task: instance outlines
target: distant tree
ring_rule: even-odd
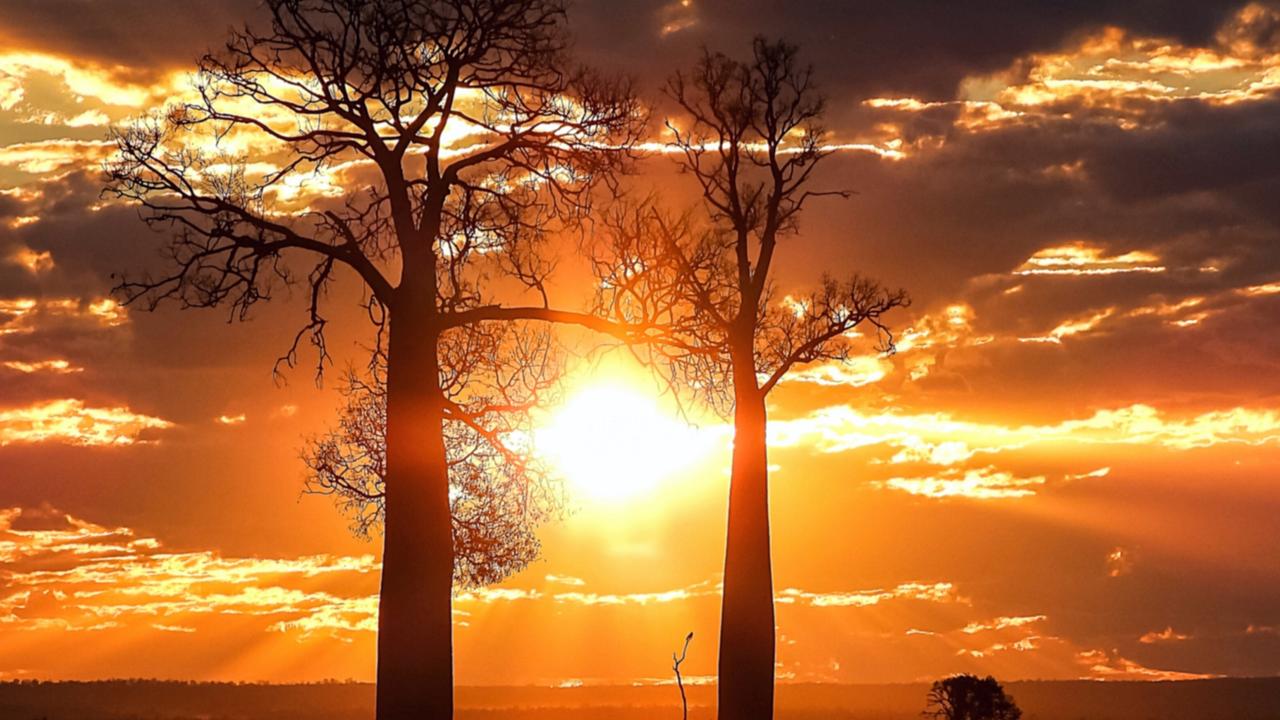
[[[265,0],[268,27],[234,30],[223,49],[200,60],[193,95],[116,132],[117,155],[108,164],[108,195],[139,204],[146,223],[169,233],[164,273],[123,279],[117,290],[129,303],[222,309],[241,320],[284,283],[305,286],[307,319],[280,362],[293,366],[300,345],[313,344],[322,369],[327,361],[325,297],[340,274],[359,279],[376,336],[372,375],[351,393],[344,420],[354,431],[354,444],[320,441],[310,456],[313,487],[374,500],[356,528],[381,523],[384,553],[379,608],[377,718],[442,720],[452,716],[452,596],[455,580],[484,583],[521,567],[537,547],[511,520],[538,518],[530,498],[528,467],[518,439],[519,414],[547,387],[549,356],[537,334],[499,325],[527,321],[604,325],[597,315],[550,310],[545,283],[555,263],[545,246],[552,233],[587,216],[593,186],[621,168],[638,133],[639,108],[627,84],[605,79],[574,64],[566,53],[565,0]],[[533,297],[526,305],[503,304],[501,298]]]
[[[927,696],[927,706],[922,715],[938,720],[1019,720],[1022,714],[1011,696],[1007,695],[997,680],[991,676],[983,678],[968,674],[955,676],[934,682]]]
[[[684,115],[669,122],[683,171],[698,181],[706,211],[705,220],[664,211],[653,198],[608,213],[606,240],[595,247],[596,272],[601,277],[597,313],[618,321],[662,328],[661,343],[634,346],[642,359],[662,368],[673,387],[694,389],[713,408],[734,418],[734,433],[719,651],[718,712],[722,720],[772,717],[775,658],[775,628],[770,540],[766,397],[796,364],[848,358],[854,329],[869,325],[881,351],[892,349],[892,336],[882,316],[908,302],[905,293],[856,274],[841,282],[826,276],[815,290],[779,294],[770,274],[779,244],[797,233],[800,213],[813,198],[847,193],[815,190],[811,186],[814,170],[830,152],[821,122],[825,104],[812,82],[813,69],[799,63],[795,46],[756,39],[747,62],[708,51],[692,71],[672,77],[666,89]]]

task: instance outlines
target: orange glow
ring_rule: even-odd
[[[612,503],[637,500],[649,495],[677,472],[699,459],[706,450],[698,431],[663,409],[652,397],[624,380],[594,380],[577,389],[536,433],[535,444],[566,479],[575,495],[596,502]]]
[[[20,247],[10,255],[10,262],[24,268],[35,276],[53,269],[54,263],[50,251],[42,251],[38,252],[26,247]],[[19,226],[31,223],[18,223]]]
[[[51,441],[90,446],[115,445],[129,445],[140,441],[142,434],[147,431],[172,427],[172,423],[163,419],[133,412],[126,407],[87,407],[83,401],[75,399],[60,399],[18,408],[0,409],[0,446],[18,443],[35,443]]]
[[[707,277],[680,290],[683,319],[733,309],[734,260],[717,249],[735,239],[677,160],[689,149],[714,166],[731,147],[713,133],[679,145],[698,126],[659,88],[680,67],[692,83],[698,46],[739,56],[753,28],[799,39],[828,113],[781,134],[776,158],[829,153],[798,215],[767,212],[769,153],[755,138],[739,187],[760,228],[783,220],[786,238],[766,267],[751,247],[762,302],[802,319],[816,281],[859,273],[910,292],[912,304],[848,332],[848,358],[806,353],[768,394],[766,443],[777,679],[797,683],[906,683],[961,672],[1018,679],[1185,680],[1222,672],[1280,676],[1280,619],[1262,599],[1280,592],[1272,548],[1280,545],[1280,344],[1273,338],[1280,288],[1273,195],[1280,182],[1272,139],[1280,93],[1280,7],[1261,3],[1169,21],[1168,11],[1052,13],[1046,22],[1082,21],[1048,33],[1044,14],[975,9],[970,26],[946,30],[947,48],[912,47],[924,25],[954,15],[846,8],[854,3],[743,3],[734,19],[702,0],[581,4],[594,23],[574,27],[592,65],[635,69],[645,124],[615,188],[608,164],[576,168],[570,143],[514,148],[526,165],[497,173],[496,145],[517,120],[476,87],[457,89],[448,120],[427,119],[397,157],[416,196],[417,234],[445,261],[468,239],[476,274],[439,262],[437,279],[463,294],[441,303],[599,310],[596,246],[632,199],[648,198],[691,236],[657,262],[630,261],[604,290],[623,292],[682,263]],[[200,50],[223,47],[226,10],[262,3],[201,3],[208,33],[182,28],[171,38],[115,26],[90,2],[85,12],[32,33],[1,12],[0,159],[0,680],[123,676],[280,682],[375,678],[384,496],[352,498],[373,519],[366,535],[355,534],[331,497],[305,493],[302,443],[337,428],[343,371],[366,369],[380,308],[357,272],[311,264],[311,251],[362,252],[397,286],[415,264],[397,248],[404,216],[389,203],[385,161],[351,148],[379,136],[392,143],[425,105],[422,97],[300,119],[286,105],[370,81],[359,72],[321,82],[301,66],[257,81],[284,106],[227,96],[223,108],[262,123],[184,125],[158,140],[201,186],[237,199],[279,174],[252,202],[286,240],[239,257],[275,271],[269,281],[217,292],[228,266],[180,255],[205,271],[154,309],[113,285],[173,271],[162,244],[184,226],[141,224],[134,206],[103,189],[103,167],[118,157],[112,133],[141,116],[194,120]],[[539,389],[529,417],[495,425],[503,441],[533,453],[532,473],[498,473],[505,498],[476,515],[528,511],[530,496],[555,508],[535,528],[537,558],[498,584],[454,589],[452,624],[456,686],[627,687],[671,684],[670,653],[693,630],[685,685],[716,681],[734,426],[690,392],[674,398],[648,368],[595,332],[538,322],[518,342],[547,332],[565,376]],[[524,411],[524,384],[504,338],[456,330],[478,357],[500,361],[456,380],[451,400]],[[464,165],[468,197],[493,196],[468,218],[461,195],[447,195],[448,221],[430,241],[422,222],[439,175],[422,140],[439,129],[439,174]],[[556,219],[563,192],[529,201],[509,192],[582,170],[604,189],[572,224]],[[276,135],[347,136],[323,162]],[[361,478],[385,478],[387,446],[355,448]],[[352,245],[289,247],[293,234],[343,244],[344,223],[369,234]],[[214,221],[230,242],[257,240],[231,212]],[[509,272],[546,256],[545,288]],[[524,129],[578,142],[564,123],[533,121]],[[766,336],[756,348],[760,368],[784,357]],[[296,331],[319,317],[326,323],[323,347]],[[506,467],[478,442],[477,471]],[[560,97],[565,113],[584,119],[592,103]],[[311,316],[307,280],[326,278]],[[687,347],[722,342],[696,328]],[[298,354],[270,371],[296,336]],[[385,430],[385,403],[366,416]],[[644,298],[665,319],[666,297]],[[322,349],[323,383],[310,374]]]
[[[60,374],[82,372],[84,368],[73,365],[64,359],[31,362],[15,361],[6,361],[0,364],[9,369],[26,374],[45,372],[56,373]]]
[[[1137,272],[1154,273],[1166,272],[1166,268],[1158,264],[1159,258],[1150,252],[1134,251],[1112,256],[1106,255],[1104,249],[1081,242],[1072,244],[1042,249],[1034,254],[1014,272],[1018,275],[1102,275]]]

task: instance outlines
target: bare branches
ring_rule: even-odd
[[[235,30],[222,49],[203,58],[190,95],[114,135],[120,153],[107,165],[108,194],[138,204],[147,223],[170,233],[165,274],[122,279],[118,289],[126,302],[175,300],[188,307],[230,306],[231,317],[242,319],[278,285],[309,281],[312,300],[325,294],[313,283],[337,277],[331,272],[295,276],[289,256],[320,255],[322,264],[352,268],[382,308],[392,309],[404,295],[435,297],[434,313],[444,315],[495,302],[486,286],[494,273],[512,277],[547,305],[546,280],[556,265],[544,247],[547,235],[589,213],[592,187],[623,168],[644,119],[630,84],[577,67],[567,59],[563,0],[268,0],[269,26]],[[322,349],[317,308],[311,307],[303,333]],[[405,282],[422,284],[426,291],[400,292]],[[292,365],[298,342],[283,357]]]
[[[663,210],[653,197],[634,203],[620,198],[601,221],[602,230],[588,249],[598,283],[593,313],[623,327],[643,327],[647,331],[624,337],[632,354],[655,370],[677,398],[690,392],[721,413],[733,408],[727,366],[723,359],[729,338],[728,330],[740,306],[724,235],[697,225],[689,212],[677,216]]]
[[[874,350],[884,353],[893,352],[893,334],[881,317],[893,309],[906,306],[909,302],[904,290],[888,290],[875,281],[856,275],[841,284],[828,276],[823,278],[820,288],[806,296],[798,297],[789,296],[779,303],[771,303],[763,307],[757,330],[756,354],[758,371],[767,378],[760,387],[761,392],[768,393],[794,365],[824,360],[844,361],[848,359],[856,329],[866,323],[872,327],[875,335]]]
[[[663,332],[634,353],[659,369],[672,387],[693,391],[724,415],[744,386],[759,394],[768,393],[796,363],[847,359],[857,327],[868,323],[875,328],[876,350],[892,351],[892,336],[881,317],[908,302],[906,295],[856,275],[841,284],[827,277],[816,292],[776,297],[769,275],[778,243],[797,231],[798,216],[810,199],[830,195],[847,197],[847,192],[812,190],[813,171],[824,157],[823,100],[814,87],[812,69],[799,63],[795,46],[755,39],[751,61],[741,62],[707,51],[691,72],[677,74],[668,82],[667,93],[683,111],[683,117],[667,121],[680,149],[680,166],[697,181],[703,196],[707,221],[697,223],[689,213],[674,216],[659,209],[654,199],[620,204],[604,221],[606,231],[593,245],[593,265],[600,282],[595,313],[618,322],[661,326]]]
[[[307,344],[316,350],[317,378],[328,362],[326,301],[333,284],[354,275],[364,284],[363,305],[374,334],[366,371],[348,375],[344,410],[334,431],[313,441],[305,454],[311,491],[332,495],[365,536],[382,522],[387,477],[425,483],[422,467],[386,455],[388,366],[431,374],[400,385],[444,427],[458,584],[486,584],[523,567],[538,551],[532,529],[556,507],[557,491],[528,449],[530,410],[553,399],[561,361],[544,322],[572,322],[598,328],[608,325],[599,316],[550,310],[547,283],[556,263],[547,238],[589,216],[593,189],[625,168],[644,117],[628,82],[600,76],[569,61],[564,0],[265,0],[269,23],[233,31],[223,48],[202,58],[193,87],[164,109],[115,134],[118,152],[107,166],[107,195],[137,205],[146,223],[168,234],[163,271],[122,279],[117,289],[126,302],[224,308],[232,319],[244,319],[281,286],[305,287],[306,315],[277,368],[293,366]],[[505,307],[497,296],[515,285],[522,306]],[[391,346],[422,352],[391,365]],[[399,333],[415,342],[390,342],[393,316]],[[442,431],[434,426],[399,431],[401,436]]]
[[[530,409],[554,400],[559,380],[559,356],[550,334],[504,323],[460,328],[447,334],[441,353],[446,399],[444,438],[448,460],[455,560],[455,585],[463,588],[492,584],[523,568],[537,556],[539,545],[533,530],[558,511],[561,488],[532,451]],[[365,538],[380,530],[383,519],[386,476],[386,365],[376,361],[367,373],[348,371],[343,392],[345,401],[335,430],[309,441],[302,457],[308,468],[306,492],[332,496],[336,505],[350,519],[353,532]]]
[[[735,235],[735,257],[740,290],[747,299],[758,299],[763,291],[778,238],[796,230],[795,220],[808,198],[841,192],[816,192],[805,189],[819,160],[825,155],[821,146],[826,133],[819,123],[825,103],[814,87],[812,67],[798,65],[796,46],[755,38],[751,63],[741,63],[718,53],[707,52],[690,75],[677,74],[668,84],[667,92],[687,114],[688,128],[669,123],[683,154],[682,168],[698,180],[713,221],[726,227]]]

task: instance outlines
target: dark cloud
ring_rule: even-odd
[[[779,3],[768,0],[692,0],[689,12],[698,22],[660,38],[665,8],[676,3],[660,0],[620,3],[603,0],[577,0],[571,19],[581,47],[594,59],[656,81],[678,67],[688,65],[703,45],[735,55],[745,52],[751,36],[781,37],[804,48],[805,57],[817,66],[822,83],[839,99],[854,94],[904,93],[940,99],[952,98],[957,84],[966,75],[996,71],[1029,52],[1053,49],[1074,35],[1112,23],[1140,33],[1172,37],[1189,44],[1206,44],[1224,19],[1242,3],[1236,0],[1187,3],[1170,0],[1143,0],[1139,2],[1088,1],[1045,3],[987,2],[948,2],[944,0],[909,0],[905,2],[850,3],[839,0]]]
[[[3,18],[0,22],[0,35],[8,46],[17,49],[41,51],[70,56],[104,66],[124,77],[145,79],[160,71],[185,67],[206,50],[218,46],[225,38],[228,29],[255,17],[261,0],[205,0],[193,3],[177,3],[164,0],[118,0],[106,3],[89,0],[14,0],[5,4]]]
[[[760,34],[784,38],[805,48],[807,58],[819,67],[822,81],[834,94],[899,92],[937,98],[951,98],[957,82],[966,75],[999,70],[1026,53],[1055,48],[1071,36],[1112,23],[1139,33],[1169,36],[1188,44],[1205,44],[1229,14],[1243,3],[1238,0],[1116,2],[1107,0],[1084,0],[1047,4],[926,0],[851,4],[840,0],[782,3],[765,0],[693,0],[686,10],[670,0],[577,0],[570,7],[570,26],[583,53],[592,61],[638,75],[654,84],[695,57],[701,45],[741,54],[752,36]],[[263,19],[260,0],[213,0],[197,3],[175,3],[158,0],[119,0],[110,4],[85,0],[13,0],[6,4],[0,35],[15,47],[53,52],[95,61],[138,76],[187,64],[206,49],[218,46],[230,26]],[[1242,25],[1241,32],[1261,42],[1274,38],[1275,29],[1265,21]],[[681,17],[693,22],[663,36],[664,26]]]

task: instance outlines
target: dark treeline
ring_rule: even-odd
[[[15,681],[0,683],[0,718],[7,720],[284,720],[343,720],[370,717],[375,694],[373,684],[335,681],[290,685],[120,680],[96,682],[51,682]],[[1029,720],[1258,720],[1280,717],[1280,677],[1170,682],[1029,681],[1004,684]],[[619,687],[546,688],[542,687],[461,687],[457,694],[459,718],[529,720],[556,719],[633,720],[679,716],[679,696],[674,686]],[[781,684],[778,688],[777,716],[789,720],[831,719],[894,720],[919,719],[928,688],[927,684],[853,685]],[[692,720],[712,719],[715,691],[713,686],[688,687]]]

